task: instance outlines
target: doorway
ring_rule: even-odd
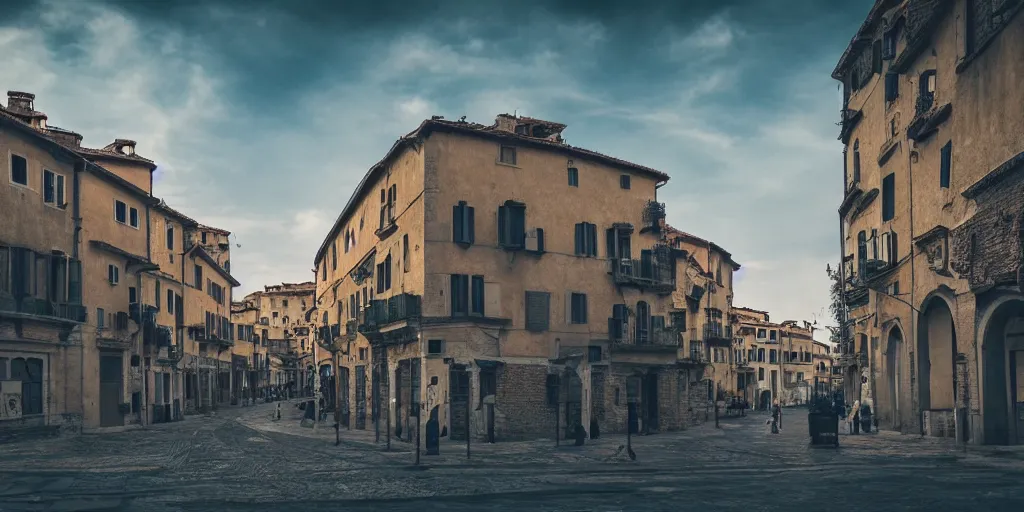
[[[984,339],[982,347],[983,369],[983,428],[985,444],[1024,444],[1024,300],[1009,300],[996,307],[984,329]]]
[[[355,407],[356,411],[355,428],[361,430],[366,429],[366,382],[367,378],[365,365],[356,366],[356,381],[355,398],[356,402]]]
[[[659,427],[658,373],[652,372],[644,376],[644,386],[642,399],[644,412],[644,429],[646,433],[656,432]]]
[[[900,372],[902,345],[902,333],[898,327],[894,327],[889,334],[887,348],[885,367],[888,399],[887,402],[887,412],[890,417],[891,426],[893,430],[900,430],[901,426],[900,415],[900,387],[901,377]]]
[[[582,381],[575,370],[566,370],[564,380],[566,384],[566,399],[564,411],[564,439],[571,439],[575,437],[575,429],[576,425],[582,425]]]
[[[124,426],[124,416],[120,407],[123,400],[124,383],[123,372],[123,354],[119,352],[109,352],[105,351],[100,353],[100,370],[99,374],[100,392],[100,427]]]

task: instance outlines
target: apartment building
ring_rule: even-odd
[[[246,298],[241,301],[231,303],[231,321],[236,331],[235,338],[236,342],[232,348],[232,371],[235,375],[234,380],[242,383],[238,390],[238,394],[241,398],[256,399],[265,397],[266,390],[270,382],[270,360],[267,343],[258,333],[259,321],[259,306],[257,300],[250,298]]]
[[[152,173],[157,164],[135,153],[136,142],[121,138],[100,149],[83,147],[81,134],[49,125],[47,115],[35,109],[34,94],[9,92],[7,107],[0,107],[0,152],[8,184],[4,189],[4,204],[12,206],[0,225],[0,381],[3,386],[5,409],[0,428],[30,432],[69,431],[169,421],[182,418],[185,390],[182,361],[188,349],[183,329],[187,313],[191,313],[185,260],[196,257],[187,235],[199,225],[152,195]],[[222,279],[229,301],[233,279]]]
[[[974,443],[1014,444],[1024,441],[1024,394],[1011,383],[1024,381],[1024,310],[1021,224],[1024,217],[1024,118],[1024,91],[1017,80],[1024,67],[1024,3],[1010,0],[881,0],[875,3],[832,74],[844,87],[840,138],[844,144],[844,198],[839,209],[844,265],[846,321],[840,358],[848,401],[858,399],[874,408],[880,428],[947,437]]]
[[[813,329],[808,322],[787,321],[780,323],[771,322],[768,312],[737,306],[733,311],[736,319],[737,337],[741,340],[742,356],[745,366],[751,368],[751,378],[744,381],[746,396],[754,398],[749,402],[758,409],[768,409],[777,400],[782,406],[806,404],[810,399],[815,387],[815,352],[828,347],[813,340]]]
[[[310,281],[302,283],[286,283],[264,286],[263,290],[249,294],[243,299],[244,307],[237,318],[251,326],[265,363],[260,369],[267,372],[266,385],[290,390],[292,394],[306,395],[313,386],[313,376],[318,366],[313,359],[314,349],[310,326],[312,320],[306,320],[307,313],[314,305],[315,282]],[[325,377],[334,371],[329,357],[324,365]]]
[[[745,396],[742,392],[749,377],[750,370],[735,353],[739,341],[734,336],[733,326],[735,319],[731,313],[733,297],[733,275],[741,266],[732,259],[732,254],[716,244],[669,226],[666,233],[668,242],[672,247],[685,253],[686,257],[677,260],[676,289],[673,293],[673,308],[679,319],[683,338],[679,353],[680,359],[704,364],[696,366],[703,369],[701,382],[706,386],[709,400],[722,401],[728,398]]]
[[[316,302],[320,344],[331,349],[337,363],[341,424],[358,429],[371,428],[411,440],[419,424],[431,450],[439,438],[496,440],[549,437],[556,431],[567,436],[581,427],[592,438],[608,432],[673,430],[695,420],[689,394],[695,389],[706,411],[708,388],[700,386],[702,362],[678,357],[685,322],[672,298],[677,286],[677,261],[689,255],[667,243],[663,204],[657,202],[656,190],[668,180],[666,173],[566,144],[562,138],[564,124],[500,114],[492,125],[431,118],[400,140],[362,179],[315,256]]]
[[[834,387],[833,380],[833,373],[834,359],[831,346],[818,341],[814,341],[812,347],[813,378],[812,387],[813,392],[817,394],[830,394],[838,390]]]

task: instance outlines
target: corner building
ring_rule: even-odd
[[[593,437],[609,432],[674,430],[694,420],[687,393],[699,388],[702,363],[679,357],[684,321],[673,306],[677,261],[688,253],[667,243],[664,206],[656,201],[656,190],[669,179],[662,172],[565,144],[561,137],[564,124],[500,114],[492,126],[433,118],[399,140],[362,180],[315,256],[318,344],[336,349],[341,423],[349,428],[378,430],[403,439],[414,439],[417,412],[424,436],[435,427],[441,438],[499,440],[568,436],[577,424]]]
[[[844,87],[840,138],[844,144],[844,198],[839,209],[843,256],[845,321],[839,360],[848,402],[858,399],[872,406],[880,428],[987,444],[1019,444],[1024,442],[1024,280],[1024,92],[1019,81],[1024,72],[1024,3],[1017,0],[877,0],[832,74]]]

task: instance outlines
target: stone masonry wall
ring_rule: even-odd
[[[555,425],[554,420],[555,410],[546,403],[547,366],[541,365],[507,364],[500,369],[497,378],[497,391],[495,411],[495,441],[549,438],[553,436]]]

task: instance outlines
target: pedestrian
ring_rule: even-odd
[[[777,434],[781,432],[781,407],[778,401],[776,400],[773,407],[772,412],[772,433]]]

